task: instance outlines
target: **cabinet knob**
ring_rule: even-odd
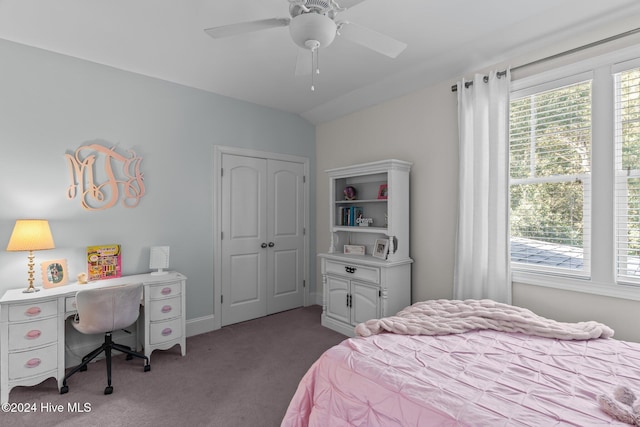
[[[269,242],[268,246],[270,247],[274,247],[275,245],[275,243],[273,242]]]
[[[355,267],[349,266],[345,266],[345,271],[348,273],[353,273],[358,269]]]
[[[261,248],[267,248],[267,243],[262,243],[261,246]]]

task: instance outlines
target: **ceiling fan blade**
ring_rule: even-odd
[[[209,28],[204,30],[208,35],[214,38],[221,38],[233,36],[246,33],[258,31],[271,28],[287,26],[290,22],[290,18],[272,18],[267,19],[245,22]]]
[[[338,0],[336,1],[341,8],[348,9],[366,0]]]
[[[299,76],[310,75],[312,71],[312,54],[310,50],[302,48],[298,48],[297,58],[295,72],[295,76]]]
[[[387,56],[393,58],[397,57],[408,45],[383,34],[362,26],[348,22],[340,23],[338,34],[343,37],[349,40]]]

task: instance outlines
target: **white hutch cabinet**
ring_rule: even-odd
[[[412,163],[398,160],[386,160],[327,170],[329,177],[331,242],[328,252],[320,254],[323,286],[323,302],[322,325],[352,337],[355,325],[370,319],[393,315],[411,303],[411,266],[412,260],[409,256],[409,174]],[[386,243],[388,250],[381,252],[375,250],[384,246],[380,243]]]

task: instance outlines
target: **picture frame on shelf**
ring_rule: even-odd
[[[68,280],[68,272],[66,259],[58,259],[43,262],[41,263],[42,281],[44,288],[53,288],[67,284]]]
[[[372,252],[373,257],[379,258],[382,259],[386,259],[389,246],[389,240],[387,239],[376,239],[375,241],[373,253]]]
[[[388,184],[381,184],[379,187],[378,191],[378,195],[377,198],[380,199],[387,199],[388,197]]]

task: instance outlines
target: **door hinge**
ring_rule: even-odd
[[[379,297],[381,297],[381,290],[379,290]]]
[[[224,234],[223,236],[223,232],[221,232],[221,240],[223,240]]]
[[[222,167],[221,169],[221,176],[225,175],[224,174],[224,172],[222,171],[224,171]]]
[[[303,183],[306,183],[306,177],[307,176],[303,175]]]
[[[306,282],[307,281],[303,280],[303,288],[307,287],[306,286]]]
[[[306,227],[303,227],[303,235],[306,235]]]
[[[223,295],[221,295],[221,304],[223,304]]]

